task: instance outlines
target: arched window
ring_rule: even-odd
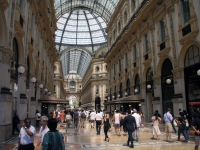
[[[153,76],[153,73],[151,69],[152,68],[148,68],[146,76],[146,81],[151,81]]]
[[[135,94],[138,94],[140,90],[140,81],[138,73],[135,78],[135,85],[134,90]]]
[[[115,101],[117,98],[117,96],[116,85],[115,85],[114,98]]]
[[[74,92],[76,88],[76,84],[75,81],[71,81],[70,84],[70,91],[73,92]]]
[[[127,95],[130,95],[130,81],[131,80],[127,79],[126,88]]]
[[[152,76],[153,78],[153,73],[151,68],[152,67],[148,68],[146,75],[146,92],[149,93],[153,93],[154,92],[153,88],[154,86]]]
[[[122,83],[120,83],[120,92],[119,90],[120,98],[121,98],[123,94],[122,91]]]
[[[200,50],[198,46],[197,45],[194,45],[190,46],[186,54],[185,58],[185,62],[183,63],[185,63],[185,67],[191,66],[195,64],[200,62]]]
[[[13,41],[13,50],[12,48],[13,52],[13,55],[11,63],[11,80],[16,83],[18,82],[18,70],[17,72],[18,66],[18,62],[19,64],[18,60],[19,56],[18,49],[18,44],[16,38],[14,38]]]

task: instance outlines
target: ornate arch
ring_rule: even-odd
[[[144,81],[145,83],[146,79],[146,75],[149,68],[153,68],[152,67],[148,65],[149,66],[145,66],[145,68],[144,68],[142,77],[141,81]]]
[[[0,11],[0,20],[1,24],[0,29],[0,36],[1,34],[0,39],[0,46],[6,46],[7,33],[6,35],[7,28],[5,16],[3,10],[5,10],[1,8]]]
[[[19,64],[24,64],[25,62],[25,58],[24,60],[25,56],[24,58],[25,54],[24,56],[24,50],[23,45],[22,38],[18,32],[16,32],[14,36],[16,38],[18,45],[19,60]]]
[[[184,64],[185,56],[189,47],[192,45],[197,45],[200,49],[200,43],[199,42],[194,40],[189,40],[191,41],[186,42],[183,46],[180,52],[179,59],[178,58],[179,63],[178,61],[179,68],[184,68]]]
[[[162,68],[163,62],[166,61],[164,60],[168,58],[172,63],[173,66],[173,60],[172,62],[173,59],[167,55],[166,55],[162,57],[161,57],[158,64],[157,69],[156,75],[154,76],[161,76],[162,72],[161,74],[162,70]],[[174,66],[173,67],[174,69]]]

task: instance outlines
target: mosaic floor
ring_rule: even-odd
[[[79,129],[69,128],[62,127],[58,127],[59,131],[62,132],[65,138],[64,140],[66,145],[65,146],[66,150],[120,150],[125,150],[130,149],[126,144],[126,143],[128,136],[120,135],[122,136],[117,136],[114,131],[114,130],[113,126],[108,134],[110,138],[110,142],[105,142],[104,139],[104,134],[102,129],[100,135],[96,135],[96,130],[89,127],[89,123],[87,121],[85,128],[77,128]],[[177,139],[177,134],[173,133],[172,138],[173,142],[170,143],[165,141],[165,134],[163,131],[163,126],[160,126],[162,134],[159,136],[159,140],[152,140],[151,127],[149,124],[146,124],[145,127],[140,129],[139,137],[139,141],[137,142],[134,141],[134,149],[137,150],[193,150],[194,148],[194,139],[193,132],[190,132],[190,139],[188,143],[183,143],[184,139],[182,136],[182,141],[176,141]],[[4,143],[0,143],[0,150],[15,150],[17,145],[17,141],[18,141],[17,135],[15,135],[12,139]],[[37,138],[37,135],[36,133],[35,140],[36,142]]]

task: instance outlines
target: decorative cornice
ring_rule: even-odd
[[[152,78],[154,81],[155,85],[157,85],[161,84],[161,77],[159,76],[155,76],[157,77],[152,77]]]
[[[0,5],[2,9],[3,7],[3,11],[5,11],[9,6],[9,4],[7,0],[0,0]]]
[[[25,36],[25,33],[19,22],[15,20],[14,22],[15,30],[18,31],[22,38],[23,37]]]
[[[157,54],[160,58],[164,56],[164,55],[168,55],[170,51],[170,47],[166,48],[161,51]]]
[[[180,68],[172,70],[173,76],[174,79],[183,78],[184,76],[184,68]]]

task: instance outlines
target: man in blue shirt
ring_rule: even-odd
[[[165,122],[165,127],[166,137],[166,141],[167,141],[171,142],[171,138],[172,126],[171,122],[173,119],[172,115],[171,114],[171,110],[172,109],[168,108],[168,112],[164,114],[164,118],[163,119]]]

